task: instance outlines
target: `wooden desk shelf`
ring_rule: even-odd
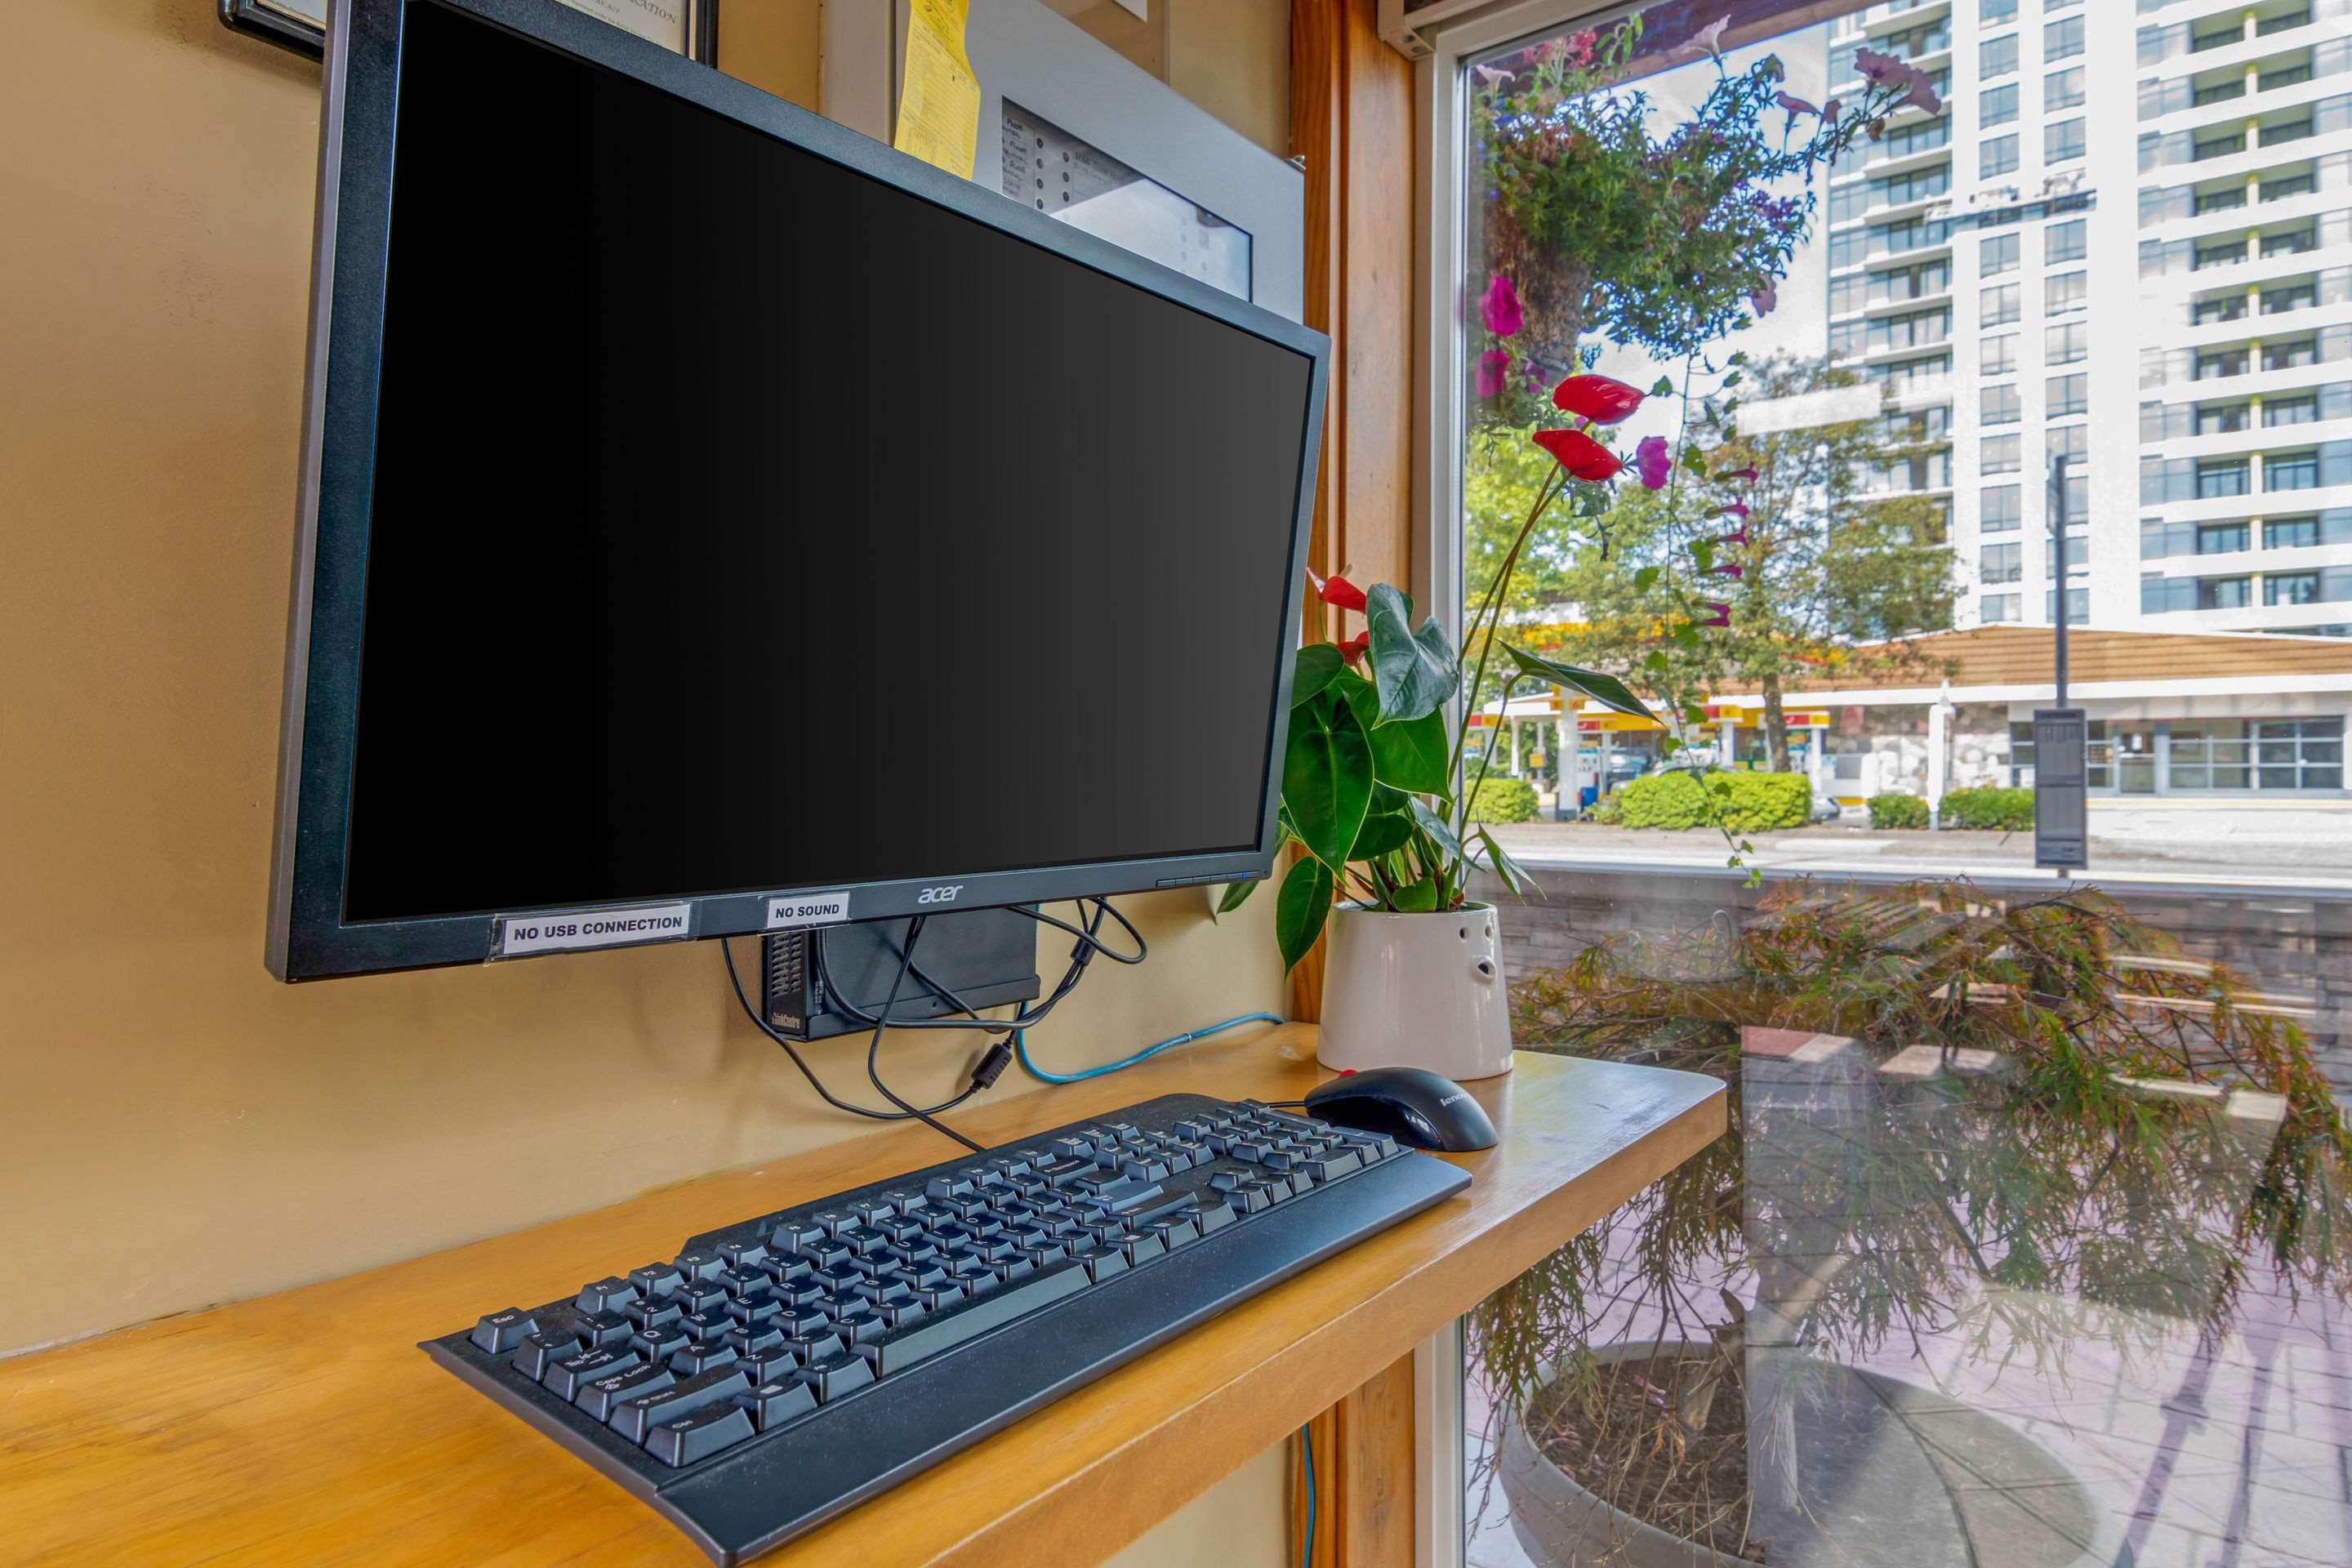
[[[667,1257],[688,1235],[936,1161],[936,1133],[900,1128],[350,1278],[153,1323],[0,1364],[0,1564],[562,1564],[692,1568],[707,1561],[669,1524],[560,1447],[434,1365],[414,1346],[510,1300],[544,1300],[639,1258]],[[1475,1178],[1470,1192],[1298,1277],[791,1544],[769,1561],[799,1568],[1085,1563],[1112,1552],[1411,1352],[1412,1346],[1721,1133],[1727,1122],[1720,1085],[1692,1074],[1522,1054],[1516,1073],[1472,1087],[1502,1133],[1497,1149],[1456,1158]],[[960,1128],[987,1144],[1181,1089],[1234,1099],[1293,1100],[1328,1075],[1313,1062],[1314,1029],[1291,1026],[1234,1042],[1195,1047],[1100,1080],[1016,1097],[957,1118]]]

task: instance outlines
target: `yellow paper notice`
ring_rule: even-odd
[[[910,25],[894,147],[964,178],[971,179],[974,164],[981,93],[964,47],[969,0],[910,0]]]

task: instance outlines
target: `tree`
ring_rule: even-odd
[[[1580,612],[1561,635],[1561,658],[1625,673],[1634,686],[1679,706],[1695,691],[1749,689],[1763,694],[1770,769],[1789,769],[1784,690],[1801,675],[1841,658],[1843,647],[1949,627],[1954,577],[1942,506],[1920,495],[1870,496],[1869,474],[1925,454],[1910,432],[1872,417],[1791,430],[1745,430],[1760,404],[1858,384],[1858,377],[1820,363],[1778,358],[1747,371],[1748,392],[1727,417],[1703,405],[1694,416],[1713,444],[1699,440],[1703,468],[1663,492],[1622,491],[1601,526],[1605,542],[1583,549],[1557,588]],[[1693,636],[1683,613],[1694,590],[1725,606],[1728,623]]]

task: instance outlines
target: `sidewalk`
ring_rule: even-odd
[[[2090,866],[2079,879],[2124,883],[2206,884],[2352,890],[2352,802],[2327,802],[2289,806],[2198,801],[2152,803],[2100,801],[2092,805]],[[1750,836],[1746,862],[1769,870],[1932,877],[2002,875],[2051,876],[2033,868],[2032,835],[1974,831],[1874,831],[1864,820]],[[1628,829],[1576,823],[1531,823],[1495,829],[1508,853],[1530,866],[1654,866],[1720,869],[1732,851],[1717,830]]]

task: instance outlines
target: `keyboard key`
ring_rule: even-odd
[[[1303,1162],[1301,1171],[1318,1183],[1362,1168],[1364,1161],[1356,1151],[1349,1149]]]
[[[543,1385],[558,1397],[576,1403],[581,1393],[593,1380],[639,1369],[646,1364],[643,1357],[631,1348],[610,1348],[589,1351],[558,1361],[544,1373]]]
[[[764,1432],[818,1407],[813,1390],[796,1379],[788,1377],[766,1382],[749,1392],[735,1396],[736,1405],[751,1415],[759,1430]]]
[[[660,1363],[677,1352],[693,1347],[694,1342],[678,1323],[667,1323],[657,1327],[641,1331],[633,1336],[629,1343],[651,1363]]]
[[[839,1239],[850,1247],[859,1255],[868,1254],[889,1244],[891,1238],[887,1233],[868,1225],[860,1225],[846,1228],[839,1234]]]
[[[727,1311],[707,1310],[686,1315],[678,1322],[696,1344],[706,1344],[720,1339],[738,1325]]]
[[[1131,1266],[1164,1255],[1167,1249],[1163,1241],[1158,1235],[1147,1234],[1131,1237],[1122,1244],[1122,1247]]]
[[[730,1365],[674,1381],[665,1387],[635,1393],[617,1402],[607,1418],[608,1425],[628,1440],[643,1444],[650,1428],[711,1404],[731,1405],[733,1394],[749,1392],[751,1385],[740,1369]]]
[[[635,1287],[618,1277],[609,1276],[583,1287],[574,1303],[581,1311],[591,1313],[618,1310],[627,1303],[637,1299],[639,1293]]]
[[[837,1237],[841,1231],[856,1223],[858,1217],[845,1207],[815,1212],[804,1216],[807,1222],[820,1227],[829,1235]]]
[[[850,1344],[878,1337],[886,1331],[887,1324],[868,1307],[862,1307],[843,1312],[830,1319],[830,1331]]]
[[[575,1336],[556,1337],[542,1332],[527,1336],[516,1352],[510,1364],[516,1372],[536,1382],[541,1380],[557,1362],[583,1352],[587,1347]]]
[[[676,1291],[684,1282],[684,1273],[672,1264],[651,1264],[632,1269],[627,1278],[644,1298],[647,1299],[667,1297]]]
[[[761,1262],[758,1267],[772,1285],[783,1285],[808,1279],[813,1272],[814,1266],[809,1259],[794,1255],[777,1254]]]
[[[772,1244],[784,1252],[804,1256],[829,1237],[831,1233],[812,1220],[797,1219],[780,1223],[772,1234]]]
[[[736,1352],[740,1357],[747,1360],[772,1350],[786,1350],[787,1335],[778,1324],[764,1324],[730,1329],[719,1342]]]
[[[629,1398],[671,1386],[677,1380],[670,1369],[661,1365],[644,1365],[625,1373],[592,1379],[582,1386],[572,1403],[593,1419],[607,1423],[617,1406]]]
[[[827,1403],[874,1381],[875,1372],[863,1357],[851,1353],[824,1359],[798,1370],[797,1377],[821,1403]]]
[[[682,1306],[675,1300],[640,1300],[627,1303],[622,1310],[623,1316],[641,1332],[679,1322],[686,1314]]]
[[[677,1353],[669,1360],[672,1369],[682,1376],[700,1373],[734,1363],[740,1358],[735,1350],[723,1344],[709,1344]]]
[[[829,1331],[818,1331],[806,1336],[787,1340],[785,1347],[793,1356],[797,1364],[807,1365],[847,1354],[847,1345],[839,1336]]]
[[[709,1406],[654,1427],[643,1443],[652,1457],[674,1467],[682,1467],[719,1452],[753,1436],[756,1427],[751,1412],[731,1404],[726,1406]]]
[[[709,1279],[727,1266],[725,1260],[713,1249],[697,1247],[681,1251],[674,1260],[674,1265],[688,1280]]]
[[[768,1257],[768,1247],[755,1236],[722,1241],[717,1249],[732,1268],[740,1271],[752,1268]]]
[[[527,1336],[537,1331],[540,1325],[530,1314],[519,1308],[509,1308],[482,1316],[469,1336],[471,1342],[488,1354],[499,1354],[519,1347]]]
[[[684,1280],[670,1299],[689,1314],[718,1310],[728,1299],[728,1293],[719,1285],[717,1273],[708,1277]],[[725,1272],[722,1265],[719,1272]]]
[[[960,1174],[933,1178],[927,1184],[926,1195],[934,1201],[970,1194],[973,1188],[972,1179]]]
[[[1099,1245],[1076,1254],[1072,1260],[1084,1266],[1091,1280],[1097,1283],[1127,1271],[1129,1266],[1123,1251],[1118,1247]]]
[[[853,1202],[846,1206],[860,1218],[862,1223],[871,1226],[880,1220],[895,1216],[899,1212],[897,1204],[887,1199],[877,1197]]]
[[[720,1314],[733,1324],[755,1324],[776,1320],[784,1310],[783,1303],[771,1294],[763,1292],[759,1296],[726,1301]]]
[[[897,1329],[859,1351],[873,1359],[877,1373],[884,1376],[961,1344],[988,1331],[1082,1289],[1090,1282],[1086,1269],[1076,1262],[1061,1261],[996,1291],[929,1316],[911,1326]]]
[[[771,1284],[767,1275],[753,1266],[730,1268],[716,1276],[713,1281],[730,1298],[742,1298],[766,1293]]]

